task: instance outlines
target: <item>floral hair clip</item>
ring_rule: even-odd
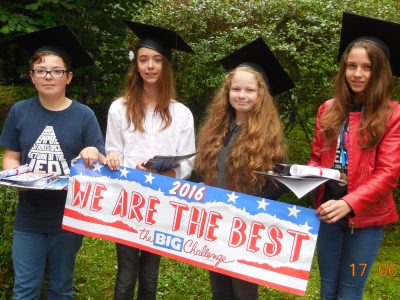
[[[128,57],[130,61],[134,60],[135,56],[134,52],[131,50],[130,50],[128,54]]]

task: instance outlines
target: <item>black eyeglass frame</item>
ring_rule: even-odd
[[[65,69],[55,69],[51,70],[37,69],[32,69],[30,70],[34,76],[38,78],[45,78],[47,75],[48,74],[53,78],[60,78],[64,77],[64,74],[69,72],[71,70]],[[37,76],[37,73],[38,71],[45,72],[44,76]],[[62,72],[61,76],[57,75],[58,76],[54,76],[55,72],[60,72],[61,70]]]

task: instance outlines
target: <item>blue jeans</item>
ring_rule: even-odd
[[[116,246],[117,253],[118,269],[114,293],[114,300],[132,300],[134,295],[135,285],[138,278],[139,280],[137,300],[152,300],[156,299],[157,286],[160,261],[160,256],[140,249],[117,243]]]
[[[66,299],[73,299],[73,277],[76,254],[82,243],[82,236],[67,231],[51,234],[26,232],[14,230],[13,241],[13,264],[15,275],[15,279],[13,293],[13,300],[39,299],[44,280],[45,271],[47,270],[48,278],[48,292],[47,299],[51,300]]]
[[[348,225],[347,218],[344,218],[332,224],[321,222],[317,244],[318,259],[321,281],[320,294],[321,300],[331,300],[335,299],[346,300],[361,300],[366,281],[383,239],[384,230],[383,226],[354,229],[353,235]]]

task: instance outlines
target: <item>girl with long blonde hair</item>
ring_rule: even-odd
[[[291,88],[293,84],[261,38],[260,38],[233,53],[222,61],[225,68],[232,69],[225,77],[222,87],[219,91],[210,105],[206,119],[199,135],[198,144],[198,154],[196,160],[196,171],[206,184],[229,189],[240,192],[258,195],[270,199],[276,199],[284,191],[281,186],[252,172],[258,170],[271,170],[274,164],[283,162],[285,158],[285,147],[282,126],[270,90],[275,94]],[[258,286],[259,285],[210,271],[210,280],[214,299],[258,299]],[[280,80],[276,81],[274,76],[281,76]],[[268,67],[264,65],[268,61]]]
[[[214,99],[208,110],[207,118],[199,134],[197,162],[197,170],[207,185],[217,185],[222,180],[217,177],[216,171],[218,158],[221,148],[225,146],[230,134],[235,134],[236,138],[232,143],[227,162],[226,182],[225,187],[240,192],[252,194],[260,193],[266,182],[266,177],[258,175],[252,171],[259,170],[270,170],[275,163],[284,161],[285,155],[285,148],[282,127],[274,101],[261,74],[252,67],[244,65],[236,68],[226,75],[222,87]],[[254,78],[254,89],[247,91],[254,96],[254,101],[247,111],[235,110],[235,103],[231,104],[230,96],[242,92],[231,84],[236,82],[238,73],[242,74],[246,73],[250,77]]]

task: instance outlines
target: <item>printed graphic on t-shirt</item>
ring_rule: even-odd
[[[66,161],[64,155],[57,139],[57,137],[52,126],[46,126],[46,127],[36,141],[30,150],[28,154],[28,163],[30,167],[34,172],[38,172],[55,173],[61,175],[69,175],[70,170]]]

